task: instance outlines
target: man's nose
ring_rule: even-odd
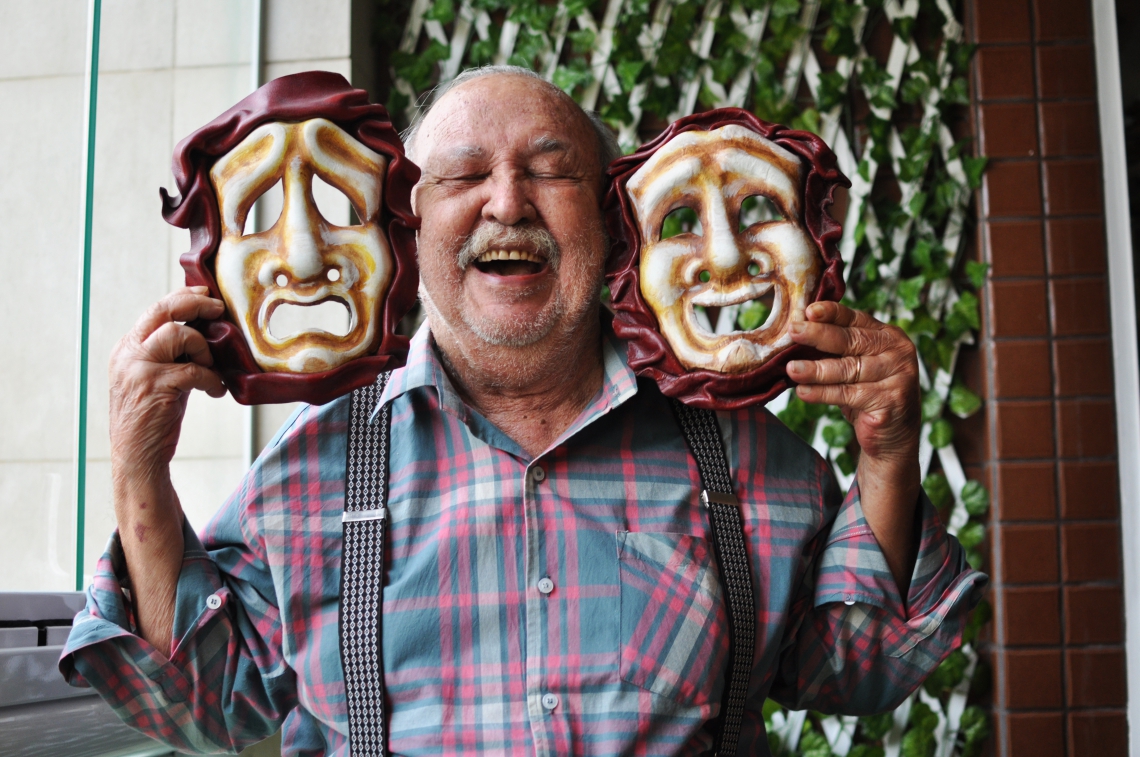
[[[514,172],[502,171],[491,175],[486,181],[488,195],[482,211],[483,220],[494,221],[505,226],[512,226],[524,221],[534,221],[537,217],[537,212],[528,194],[530,187],[526,177]]]
[[[723,275],[733,272],[741,265],[743,260],[736,231],[732,224],[724,198],[717,192],[707,199],[705,211],[708,217],[708,226],[704,229],[706,249],[706,259],[715,273]]]
[[[322,242],[320,238],[319,213],[307,192],[303,177],[294,175],[289,177],[285,190],[284,225],[283,229],[284,241],[283,269],[293,281],[303,281],[315,278],[323,273],[324,263],[321,253]]]

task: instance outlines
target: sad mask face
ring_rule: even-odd
[[[677,135],[654,153],[629,179],[627,188],[642,241],[640,260],[640,292],[656,317],[661,332],[683,367],[731,374],[750,371],[790,344],[788,325],[803,318],[824,264],[802,221],[803,168],[799,157],[740,125],[729,125],[709,131],[687,131]],[[699,228],[674,236],[663,235],[668,217],[680,208],[690,208],[699,220]],[[722,309],[720,320],[729,325],[712,332],[697,317],[696,307]],[[774,210],[775,219],[749,219],[748,199],[761,196]],[[732,323],[739,309],[749,308],[758,324],[747,330]]]
[[[380,338],[380,304],[392,280],[393,258],[380,223],[382,196],[387,161],[328,120],[318,118],[297,123],[269,122],[257,128],[213,165],[210,175],[221,215],[222,235],[215,262],[215,276],[228,310],[241,330],[258,366],[265,371],[309,373],[324,372],[374,350]],[[312,307],[326,303],[345,310],[347,326],[342,335],[313,327],[285,330],[272,317],[279,308],[291,309]],[[346,195],[360,221],[357,225],[337,226],[321,215],[312,195],[315,176]],[[280,217],[264,232],[245,233],[246,221],[256,200],[280,181],[284,197]]]

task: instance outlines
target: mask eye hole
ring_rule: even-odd
[[[698,279],[703,283],[707,283],[711,278],[711,273],[707,270],[702,270],[699,274]]]
[[[755,263],[751,263],[748,267],[748,271],[750,275],[755,276],[759,275],[761,270],[759,265]]]
[[[343,227],[358,224],[355,220],[356,213],[345,193],[331,185],[320,177],[314,174],[312,178],[312,188],[313,200],[320,215],[330,224]]]
[[[742,203],[739,216],[739,233],[744,231],[755,224],[768,222],[785,220],[783,215],[769,197],[761,195],[753,195],[746,198]]]
[[[267,230],[274,226],[281,214],[283,205],[284,195],[282,180],[278,181],[256,199],[246,216],[242,232],[243,236]]]
[[[695,210],[689,207],[680,207],[673,210],[664,218],[659,239],[663,240],[686,233],[702,236],[703,232],[699,218]]]

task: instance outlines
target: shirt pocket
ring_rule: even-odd
[[[620,590],[620,674],[624,681],[685,705],[700,706],[720,696],[728,647],[728,624],[710,543],[701,538],[677,533],[617,532],[616,536],[619,562]]]

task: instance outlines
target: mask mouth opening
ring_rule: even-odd
[[[341,338],[347,336],[352,330],[352,313],[347,303],[339,297],[332,297],[310,303],[303,303],[288,301],[279,302],[273,309],[268,321],[268,332],[273,339],[279,341],[289,340],[313,334],[325,334]]]
[[[769,286],[757,295],[754,290],[743,296],[739,294],[721,295],[714,297],[695,297],[691,303],[695,330],[706,338],[762,331],[766,326],[777,305],[777,287]],[[698,301],[707,301],[707,305],[697,304]],[[712,300],[724,304],[711,305]]]
[[[489,250],[478,257],[473,264],[476,269],[485,274],[504,277],[535,275],[544,271],[548,268],[548,261],[541,254],[524,250]]]

